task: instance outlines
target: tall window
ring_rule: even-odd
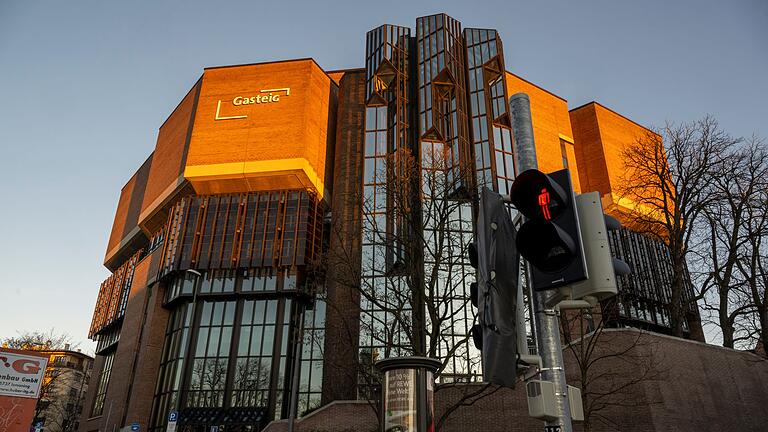
[[[278,300],[246,300],[243,305],[243,311],[240,323],[240,332],[232,393],[232,406],[267,406],[272,376],[274,345],[278,312]]]
[[[186,302],[175,309],[171,315],[166,333],[166,340],[161,361],[155,396],[156,403],[152,416],[152,425],[157,425],[165,420],[168,412],[178,407],[178,402],[183,376],[192,317],[192,305]]]
[[[214,271],[192,279],[182,274],[168,284],[168,290],[179,294],[165,305],[173,308],[168,324],[155,394],[151,424],[151,431],[165,431],[167,415],[171,410],[178,410],[182,416],[215,411],[209,408],[235,409],[240,413],[266,411],[269,418],[284,418],[288,399],[287,387],[293,338],[292,326],[296,321],[294,301],[288,297],[274,298],[278,292],[290,293],[299,290],[296,273],[287,269],[267,271],[252,268],[234,273],[228,270]],[[322,376],[321,353],[313,351],[307,358],[312,362],[312,381]],[[197,304],[191,303],[193,291],[197,293]],[[229,300],[221,299],[224,295],[233,296]],[[313,329],[313,324],[307,323],[307,329]]]
[[[298,413],[302,415],[320,406],[322,386],[322,352],[324,345],[324,340],[326,305],[325,301],[318,299],[312,310],[307,310],[304,317],[304,328],[305,334],[303,344],[303,350],[301,358],[301,367],[299,389]]]
[[[224,392],[226,384],[229,357],[235,313],[235,301],[222,302],[206,301],[202,303],[202,311],[192,364],[192,372],[186,406],[191,407],[222,407],[224,402]]]
[[[114,358],[115,351],[113,351],[105,356],[104,365],[99,376],[96,394],[92,411],[91,416],[100,416],[103,412],[104,402],[111,374]]]

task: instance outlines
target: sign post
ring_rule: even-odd
[[[169,412],[167,425],[166,432],[175,432],[176,430],[177,423],[178,419],[178,412],[179,411],[173,410]]]

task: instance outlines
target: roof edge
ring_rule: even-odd
[[[567,103],[567,99],[564,98],[538,85],[514,73],[507,70],[505,70],[505,72],[541,90]]]
[[[211,66],[203,68],[204,73],[209,70],[229,68],[237,67],[254,66],[273,64],[294,62],[305,61],[310,61],[322,71],[329,79],[334,85],[337,85],[333,79],[328,75],[329,72],[324,69],[314,58],[310,57],[301,58],[267,61],[250,63],[240,64],[236,64],[217,66]]]
[[[649,132],[656,133],[652,129],[641,124],[612,109],[598,102],[593,100],[593,101],[588,102],[577,107],[569,110],[569,112],[575,111],[586,107],[590,105],[594,105],[599,106],[604,109],[632,123],[637,126],[642,128]]]

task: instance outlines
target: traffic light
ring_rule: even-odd
[[[588,277],[580,233],[579,221],[569,170],[565,169],[547,175],[535,169],[530,169],[520,174],[514,182],[510,190],[511,202],[527,219],[517,234],[516,245],[519,252],[531,265],[533,290],[538,291],[553,289],[583,280]]]
[[[624,275],[630,273],[630,267],[623,261],[612,257],[608,237],[608,231],[617,230],[622,226],[614,217],[604,215],[598,191],[579,195],[576,199],[584,248],[583,248],[589,274],[589,279],[573,284],[571,288],[570,297],[575,300],[590,296],[600,300],[617,294],[616,275]]]
[[[484,381],[514,388],[516,378],[517,347],[516,343],[517,331],[516,315],[519,266],[519,258],[515,246],[516,231],[502,196],[484,187],[481,192],[481,196],[475,234],[475,242],[468,248],[470,262],[476,269],[476,281],[470,289],[473,304],[478,308],[478,319],[472,330],[472,336],[476,347],[481,350]]]

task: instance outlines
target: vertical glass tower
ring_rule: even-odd
[[[384,25],[369,32],[367,36],[362,269],[360,349],[362,364],[368,364],[385,357],[412,354],[435,356],[444,362],[439,377],[443,382],[475,380],[482,373],[479,354],[469,339],[474,314],[469,301],[469,286],[474,280],[474,271],[466,260],[465,251],[473,235],[473,215],[479,187],[486,186],[505,194],[515,176],[509,113],[506,107],[505,67],[500,40],[495,30],[461,28],[460,22],[443,13],[417,18],[415,36],[404,26]]]

